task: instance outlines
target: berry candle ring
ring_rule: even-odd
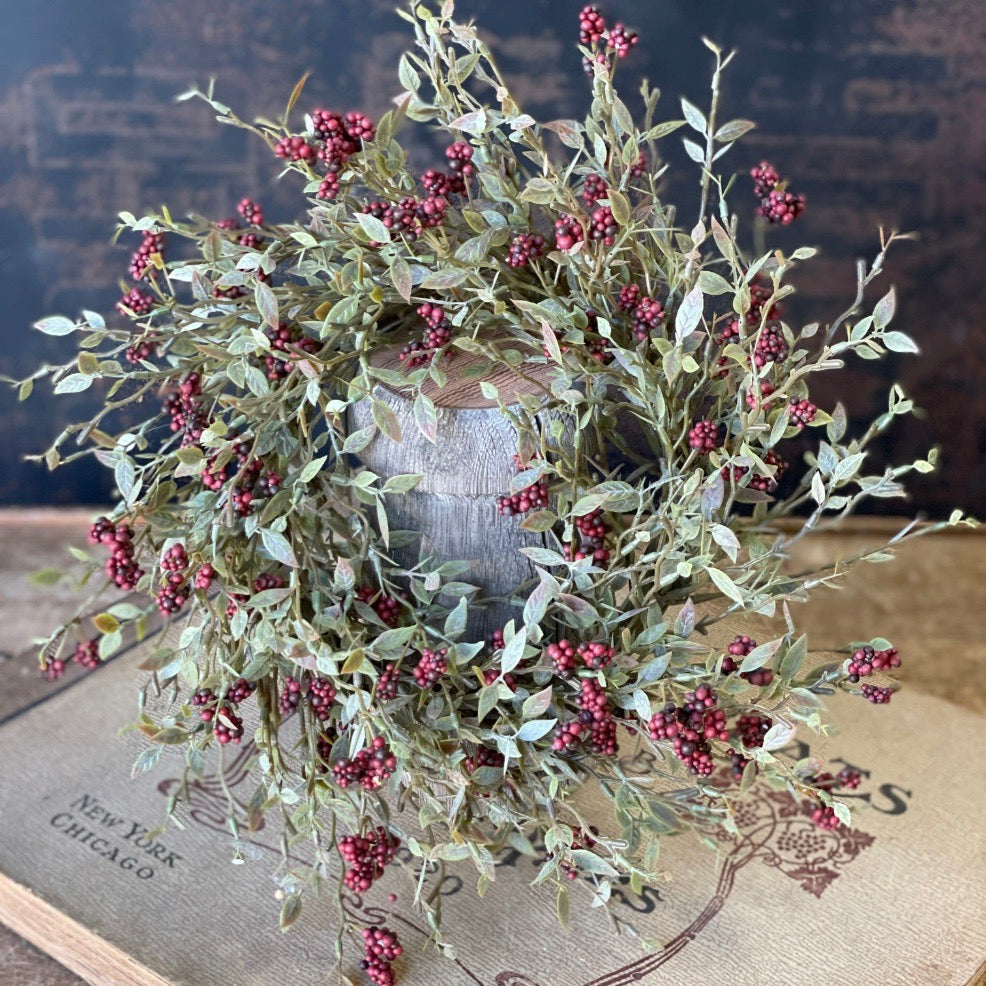
[[[299,221],[273,223],[247,194],[230,220],[121,215],[137,239],[116,316],[46,317],[36,327],[51,336],[78,336],[79,352],[18,382],[22,399],[46,376],[57,393],[102,392],[106,404],[91,420],[65,430],[43,457],[50,468],[90,453],[113,471],[119,502],[92,526],[80,583],[131,595],[91,619],[86,601],[40,652],[39,671],[49,680],[99,669],[149,617],[184,626],[153,656],[160,707],[148,701],[138,728],[151,742],[183,748],[192,773],[225,747],[258,780],[251,825],[269,808],[290,820],[290,845],[312,839],[320,861],[308,873],[286,854],[283,880],[367,897],[368,927],[344,920],[336,952],[378,986],[392,986],[411,958],[373,899],[405,851],[423,915],[394,926],[440,928],[441,861],[473,862],[487,881],[498,858],[531,846],[537,882],[553,885],[563,914],[573,887],[588,881],[600,906],[662,879],[655,845],[644,850],[638,835],[709,830],[757,786],[797,792],[806,816],[825,830],[852,825],[850,807],[839,795],[859,778],[805,773],[790,753],[796,734],[830,726],[825,697],[838,689],[855,697],[853,712],[880,720],[908,651],[878,637],[844,647],[845,660],[817,665],[787,606],[927,529],[907,528],[879,552],[792,577],[783,567],[787,547],[872,497],[904,496],[907,473],[933,470],[937,454],[869,476],[869,441],[914,408],[895,384],[886,413],[869,428],[822,404],[817,374],[917,346],[892,324],[895,292],[876,288],[898,234],[882,236],[845,313],[826,325],[793,321],[785,299],[812,271],[813,248],[750,248],[768,236],[793,237],[811,218],[803,197],[772,162],[740,158],[749,121],[717,118],[728,54],[710,42],[713,95],[707,108],[682,100],[666,121],[636,122],[615,91],[641,42],[635,30],[587,5],[569,27],[588,68],[590,119],[540,123],[520,109],[484,40],[445,3],[411,7],[414,53],[399,64],[400,106],[374,121],[358,109],[310,108],[303,125],[291,115],[247,127],[269,150],[271,170],[296,183]],[[396,138],[401,122],[441,130],[443,147],[420,173]],[[682,127],[696,180],[665,182],[667,141]],[[580,814],[586,786],[613,794],[594,829]],[[619,759],[621,742],[641,743],[649,767],[635,775]],[[210,92],[191,91],[231,126],[246,126]],[[788,618],[771,633],[745,621],[778,610]],[[299,913],[294,889],[281,910],[285,926]],[[648,119],[665,105],[644,82]],[[683,202],[666,201],[664,187],[693,190]],[[779,522],[803,512],[803,530]],[[958,511],[941,527],[969,523]]]

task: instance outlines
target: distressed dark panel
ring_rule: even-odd
[[[917,230],[921,239],[892,255],[887,272],[901,293],[900,325],[921,341],[924,357],[854,365],[819,397],[846,399],[855,423],[883,407],[887,385],[895,376],[928,411],[925,419],[886,437],[879,455],[895,462],[941,443],[945,470],[914,483],[916,505],[938,515],[956,504],[986,513],[986,359],[984,355],[986,154],[986,5],[979,0],[786,0],[768,5],[670,0],[616,0],[603,6],[641,31],[642,43],[620,74],[628,91],[642,72],[664,90],[669,116],[679,92],[700,104],[706,100],[708,55],[699,40],[702,33],[741,50],[729,71],[726,113],[755,117],[761,125],[734,154],[737,171],[769,156],[808,195],[809,211],[800,223],[771,237],[779,247],[815,242],[824,250],[789,311],[808,320],[825,320],[839,311],[852,291],[854,257],[875,253],[879,225]],[[0,372],[21,374],[41,359],[65,358],[65,345],[29,332],[28,323],[50,310],[111,309],[129,249],[109,245],[115,213],[167,203],[173,211],[225,216],[244,193],[260,199],[273,219],[291,216],[293,197],[276,183],[277,165],[258,142],[215,124],[205,107],[171,101],[188,82],[217,75],[220,97],[245,116],[277,114],[297,77],[313,68],[304,103],[382,112],[396,86],[396,57],[407,41],[405,26],[392,12],[393,0],[296,0],[284,6],[249,0],[96,2],[67,0],[41,5],[14,0],[5,6],[0,88]],[[460,0],[459,10],[482,23],[527,109],[545,117],[582,114],[586,91],[573,41],[579,0]],[[0,400],[6,435],[0,454],[0,502],[103,500],[111,491],[101,471],[88,466],[47,475],[18,461],[88,407],[86,395],[54,401],[41,394],[17,406],[5,392]],[[686,172],[671,185],[688,219],[694,203],[694,172]],[[425,168],[437,147],[424,139],[411,150]]]

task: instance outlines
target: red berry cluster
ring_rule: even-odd
[[[813,421],[817,412],[817,407],[810,400],[806,399],[792,399],[788,409],[790,422],[799,429],[802,429]]]
[[[424,648],[420,651],[420,657],[413,671],[415,682],[422,688],[430,688],[436,685],[442,676],[448,672],[447,647],[434,651]]]
[[[563,638],[557,642],[549,644],[545,651],[556,674],[563,678],[571,678],[576,666],[576,648],[571,642]]]
[[[699,453],[705,455],[710,453],[722,445],[720,426],[709,420],[698,420],[688,432],[688,444]]]
[[[159,611],[166,616],[180,611],[188,597],[186,573],[189,565],[189,558],[182,544],[175,544],[167,551],[162,559],[160,566],[165,575],[165,582],[158,592],[156,600]]]
[[[582,734],[584,730],[584,725],[578,718],[557,726],[552,741],[552,749],[557,752],[564,752],[574,748],[580,743]]]
[[[780,176],[775,167],[767,161],[763,161],[749,172],[754,182],[754,194],[756,198],[763,199],[776,187],[780,180]]]
[[[294,162],[299,161],[314,162],[317,158],[317,147],[304,136],[296,135],[289,135],[279,139],[275,144],[274,152],[277,157]]]
[[[243,197],[237,205],[237,211],[246,223],[250,225],[259,226],[263,225],[264,221],[264,216],[262,208],[258,203],[247,197]]]
[[[577,656],[588,670],[598,670],[610,666],[615,656],[615,648],[600,642],[582,642],[577,649]]]
[[[730,774],[733,781],[737,783],[741,781],[746,769],[747,765],[753,761],[731,747],[727,751],[727,757],[729,761]]]
[[[226,694],[226,700],[234,704],[240,704],[252,695],[256,690],[257,686],[256,682],[250,682],[241,677],[235,680],[228,688]]]
[[[639,286],[635,284],[627,284],[621,288],[618,301],[620,310],[632,315],[633,321],[633,336],[638,341],[643,341],[649,338],[659,327],[665,315],[665,311],[662,304],[656,299],[643,295]]]
[[[227,699],[220,701],[211,689],[202,689],[191,696],[190,703],[200,709],[199,717],[203,722],[210,723],[216,741],[223,745],[230,743],[239,744],[244,732],[242,719],[236,714],[234,704]]]
[[[293,713],[299,704],[302,696],[302,683],[290,675],[285,675],[278,697],[278,708],[281,716],[287,716]]]
[[[299,352],[314,354],[320,349],[317,340],[304,334],[298,326],[281,321],[276,330],[269,327],[265,330],[265,334],[271,345],[271,351],[264,357],[268,379],[274,381],[286,378],[294,368],[294,357]],[[275,353],[290,354],[288,359],[278,357]]]
[[[285,583],[281,577],[268,573],[262,573],[252,583],[253,595],[269,589],[282,588]],[[239,604],[248,600],[250,596],[238,593],[231,593],[226,611],[227,617],[232,618],[238,612]],[[252,610],[247,607],[247,613],[252,614]]]
[[[609,191],[608,185],[604,176],[593,172],[585,177],[581,194],[583,201],[588,209],[593,209],[599,200],[607,198]]]
[[[396,986],[396,976],[390,964],[403,953],[403,949],[399,942],[397,934],[388,928],[374,926],[362,930],[364,942],[364,958],[361,962],[361,966],[374,986]]]
[[[592,74],[594,62],[606,64],[606,57],[603,51],[597,49],[601,41],[605,41],[606,47],[613,50],[618,58],[626,58],[638,41],[638,33],[628,30],[621,22],[608,29],[605,20],[597,7],[591,4],[583,8],[579,15],[580,43],[593,49],[593,58],[583,58],[583,64],[588,74]]]
[[[710,740],[716,739],[724,741],[728,739],[725,714],[718,706],[716,693],[708,685],[703,685],[686,694],[684,704],[679,707],[670,701],[662,711],[651,718],[649,725],[650,736],[655,740],[672,740],[674,753],[692,772],[701,776],[710,776],[714,768],[711,753]]]
[[[748,407],[752,410],[762,409],[766,413],[772,409],[773,404],[765,399],[775,392],[776,388],[773,384],[765,380],[759,381],[759,395],[752,384],[746,393],[746,402]],[[814,407],[811,415],[814,417]]]
[[[599,207],[592,213],[589,231],[589,238],[596,242],[600,242],[605,246],[611,246],[615,243],[615,239],[618,232],[619,226],[615,219],[610,207]]]
[[[155,306],[155,299],[153,295],[137,287],[133,287],[121,297],[116,306],[118,311],[122,314],[140,317],[149,314]]]
[[[631,50],[639,41],[637,32],[628,30],[622,23],[616,23],[610,31],[607,41],[607,45],[614,50],[619,58],[624,58],[628,56]]]
[[[489,686],[500,680],[512,691],[516,692],[518,685],[516,676],[511,673],[503,674],[499,667],[496,667],[483,670],[483,681],[485,686]]]
[[[594,6],[585,6],[579,14],[580,38],[580,44],[587,46],[593,45],[605,38],[607,29],[606,23],[599,9]]]
[[[423,228],[418,213],[418,200],[412,196],[407,196],[392,204],[381,200],[370,201],[362,208],[361,212],[379,219],[392,234],[400,235],[410,241],[416,240]],[[371,241],[371,246],[377,248],[383,244],[377,241]]]
[[[469,179],[475,172],[475,167],[472,163],[473,153],[473,147],[466,142],[458,141],[446,147],[445,153],[450,169],[464,179]]]
[[[337,691],[328,680],[320,677],[316,677],[310,682],[307,694],[307,699],[315,716],[323,722],[330,718],[332,705],[336,698]]]
[[[106,562],[106,574],[119,588],[130,591],[135,589],[139,580],[144,574],[136,562],[132,528],[125,524],[115,524],[106,517],[99,517],[89,531],[89,542],[95,544],[100,543],[106,545],[110,551],[110,556]]]
[[[773,723],[771,719],[765,716],[750,713],[739,716],[735,724],[737,735],[746,749],[753,749],[762,746],[764,737]]]
[[[610,531],[610,527],[602,518],[602,509],[598,508],[587,514],[575,519],[575,527],[580,536],[580,543],[578,547],[571,545],[564,545],[564,555],[568,561],[577,561],[590,556],[597,565],[604,565],[610,559],[610,551],[604,547],[606,537]]]
[[[621,287],[618,299],[618,306],[620,310],[626,313],[632,312],[638,305],[642,294],[641,289],[638,284],[630,283]]]
[[[369,790],[377,790],[393,773],[397,767],[397,761],[383,737],[376,737],[368,748],[360,749],[353,758],[342,758],[333,765],[332,770],[335,783],[340,787],[345,788],[355,784]]]
[[[99,639],[92,639],[87,641],[78,643],[74,651],[72,657],[73,661],[88,670],[93,670],[101,665],[101,660],[99,654]]]
[[[754,351],[753,361],[756,366],[761,368],[770,362],[785,362],[789,353],[788,346],[778,323],[768,322],[759,333]]]
[[[469,180],[475,172],[475,167],[472,163],[473,149],[468,143],[456,142],[446,148],[451,174],[431,169],[422,174],[421,181],[427,194],[421,199],[409,195],[394,203],[376,200],[365,205],[362,212],[373,216],[381,221],[387,229],[411,242],[417,239],[424,229],[441,226],[444,222],[447,210],[450,206],[449,195],[466,195]],[[370,246],[378,247],[383,244],[373,241]]]
[[[633,165],[629,168],[629,173],[631,177],[642,177],[647,171],[649,167],[649,161],[645,152],[641,151]]]
[[[579,701],[580,710],[579,721],[589,730],[588,743],[593,753],[608,756],[615,756],[617,752],[617,733],[616,722],[603,688],[595,678],[586,678],[581,681]]]
[[[42,664],[40,665],[39,670],[43,677],[49,682],[54,682],[63,676],[65,671],[66,663],[63,658],[44,655]]]
[[[144,231],[141,244],[131,258],[129,268],[130,277],[135,281],[139,281],[149,269],[153,269],[152,254],[160,254],[163,258],[164,250],[164,234]]]
[[[389,834],[383,826],[378,826],[364,836],[343,836],[338,843],[339,852],[345,861],[350,864],[344,875],[344,884],[356,893],[364,893],[369,890],[374,882],[384,875],[385,869],[394,859],[396,850],[400,845],[400,839]]]
[[[741,666],[735,659],[736,657],[743,658],[753,651],[757,646],[757,641],[746,635],[737,635],[727,648],[728,654],[724,657],[721,667],[722,674],[732,674]],[[761,687],[769,684],[773,679],[774,675],[770,669],[761,667],[747,672],[742,672],[740,676],[755,686]]]
[[[772,223],[790,224],[803,213],[805,206],[805,199],[803,195],[796,195],[786,190],[786,183],[781,181],[777,171],[769,162],[763,161],[758,166],[752,169],[750,174],[754,181],[754,195],[761,201],[757,212]]]
[[[483,745],[477,747],[474,754],[465,758],[464,765],[468,773],[472,774],[478,769],[485,766],[502,767],[506,761],[504,755],[497,750]]]
[[[135,365],[142,361],[147,360],[154,354],[155,340],[152,336],[135,341],[132,345],[128,346],[125,352],[125,359],[131,364]]]
[[[810,777],[806,779],[808,783],[812,784],[815,788],[830,792],[837,788],[843,787],[854,790],[860,783],[860,776],[859,771],[846,767],[836,776],[827,771],[815,777]],[[803,812],[819,827],[828,830],[833,830],[839,827],[840,823],[833,808],[823,804],[817,799],[806,799],[802,804]]]
[[[805,206],[805,196],[775,189],[762,201],[758,211],[766,218],[768,222],[788,225],[803,213]]]
[[[397,698],[400,670],[395,663],[388,663],[380,674],[377,682],[376,691],[376,695],[379,699],[386,700]]]
[[[870,684],[863,684],[861,687],[861,694],[870,702],[876,704],[885,704],[890,702],[894,689],[890,687],[881,687]]]
[[[384,624],[392,628],[397,626],[401,615],[401,605],[398,599],[376,591],[366,584],[358,588],[356,592],[357,599],[371,606],[374,611]]]
[[[405,345],[398,358],[412,369],[427,363],[434,357],[436,351],[448,343],[452,336],[452,324],[443,308],[426,302],[418,307],[417,314],[423,321],[426,327],[422,338],[411,342]]]
[[[210,420],[203,407],[200,375],[196,372],[191,372],[181,381],[176,391],[168,394],[163,403],[163,411],[169,415],[169,426],[172,433],[181,433],[181,447],[185,447],[198,444],[203,431],[209,426]]]
[[[499,514],[503,516],[510,516],[527,512],[533,509],[547,507],[549,494],[547,479],[541,479],[513,494],[504,494],[497,497],[497,509]],[[514,462],[519,472],[523,472],[527,467],[518,455],[514,454]]]
[[[193,585],[196,590],[207,591],[210,587],[213,581],[218,576],[215,569],[210,563],[204,563],[199,569],[195,575]]]
[[[542,256],[545,248],[545,241],[543,237],[536,234],[524,233],[513,236],[506,258],[507,265],[516,269],[523,268],[527,266],[534,260]]]
[[[585,240],[585,231],[579,220],[568,214],[563,214],[554,223],[555,244],[557,249],[564,252],[570,252]]]
[[[766,466],[774,468],[773,474],[769,476],[753,475],[747,485],[752,489],[771,494],[775,492],[779,481],[787,467],[786,461],[779,457],[772,448],[762,458]],[[750,467],[737,465],[725,465],[720,472],[724,480],[738,483],[750,471]]]
[[[901,661],[895,648],[876,651],[871,645],[865,645],[854,652],[847,667],[849,681],[855,683],[862,677],[867,677],[874,671],[887,671],[901,666]]]

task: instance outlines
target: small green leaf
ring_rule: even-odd
[[[707,568],[707,573],[717,588],[727,596],[737,602],[742,603],[743,599],[742,592],[732,579],[723,572],[715,568]]]
[[[779,638],[760,645],[743,658],[739,671],[743,673],[761,668],[771,660],[783,642],[783,638]]]
[[[553,690],[551,685],[549,685],[528,697],[524,702],[522,706],[522,715],[524,719],[535,719],[546,711],[550,706],[553,699]]]
[[[683,145],[688,156],[697,163],[705,165],[705,151],[695,142],[688,139],[683,139]]]
[[[909,353],[918,354],[920,351],[914,340],[904,333],[896,330],[892,330],[884,333],[881,337],[883,344],[891,351],[902,353]]]
[[[382,433],[395,442],[400,443],[402,439],[402,431],[398,420],[392,409],[381,401],[374,399],[372,403],[372,412],[374,420]]]
[[[76,324],[67,318],[60,316],[51,316],[42,319],[35,323],[33,327],[45,334],[53,336],[61,336],[69,334],[76,329]]]
[[[734,532],[729,528],[719,524],[715,524],[711,526],[710,531],[715,542],[723,549],[731,561],[735,562],[740,547],[740,543]]]
[[[556,718],[548,719],[532,720],[524,723],[518,732],[516,738],[521,741],[530,742],[536,741],[544,736],[554,728],[558,721]]]
[[[79,373],[67,375],[54,386],[54,393],[58,394],[75,393],[83,392],[91,386],[94,378],[90,375]]]
[[[446,129],[454,129],[475,135],[482,135],[488,128],[488,117],[485,109],[481,108],[477,110],[464,115],[457,118],[446,125]]]
[[[412,287],[412,276],[410,268],[404,257],[396,256],[391,263],[390,271],[393,284],[398,293],[406,302],[410,302]]]
[[[268,284],[258,279],[255,288],[255,303],[264,323],[271,328],[277,330],[279,323],[279,308],[276,296]]]
[[[66,573],[61,569],[51,567],[47,567],[36,571],[30,575],[30,580],[35,584],[44,587],[50,587],[56,584]]]
[[[756,124],[752,121],[745,119],[735,119],[724,124],[714,133],[714,140],[721,143],[731,142],[743,136],[751,130],[755,128]]]
[[[389,228],[385,226],[381,220],[371,215],[362,213],[357,213],[356,218],[362,228],[372,242],[387,243],[391,242],[391,236]]]
[[[322,469],[327,459],[327,456],[322,456],[313,460],[306,464],[297,477],[297,481],[301,483],[309,483]]]
[[[708,127],[707,121],[705,116],[696,106],[682,96],[680,101],[684,117],[690,126],[695,130],[704,135],[707,133]]]
[[[534,177],[528,183],[520,195],[520,200],[538,204],[548,204],[554,201],[557,192],[554,184],[546,178]]]
[[[260,531],[262,544],[271,558],[290,567],[297,567],[298,563],[290,543],[284,535],[265,528]]]
[[[552,529],[558,520],[557,516],[552,512],[548,510],[538,510],[526,516],[520,525],[521,529],[541,533]]]
[[[279,919],[279,925],[282,932],[287,930],[297,920],[300,915],[302,907],[302,900],[300,895],[292,894],[286,898],[281,908]]]
[[[433,443],[437,442],[437,411],[433,401],[425,393],[419,391],[414,400],[413,411],[415,422],[420,432],[425,439]]]
[[[889,324],[894,315],[896,307],[896,299],[895,290],[892,286],[885,296],[876,305],[873,312],[873,322],[878,329],[883,329]]]
[[[505,674],[514,670],[522,659],[527,638],[525,628],[521,627],[506,644],[501,655],[501,670]]]
[[[121,624],[115,617],[108,613],[104,612],[93,617],[91,621],[95,628],[102,634],[110,634],[120,629]]]
[[[681,342],[696,329],[702,317],[704,304],[704,298],[701,287],[697,283],[685,297],[678,309],[675,320],[675,331],[676,339]]]
[[[630,203],[626,196],[616,189],[610,189],[606,196],[609,202],[616,223],[621,226],[625,226],[629,223],[631,212]]]
[[[468,606],[466,596],[460,597],[456,606],[446,618],[443,630],[445,636],[451,639],[455,639],[461,636],[465,632],[468,612]]]

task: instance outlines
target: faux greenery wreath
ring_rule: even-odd
[[[407,14],[418,43],[399,63],[403,95],[376,126],[359,113],[312,112],[300,133],[288,127],[299,84],[280,123],[246,124],[204,92],[222,122],[250,129],[306,181],[306,220],[271,226],[253,201],[240,202],[241,221],[122,216],[122,228],[144,234],[120,308],[134,329],[107,327],[97,314],[42,320],[41,332],[82,335],[74,362],[48,371],[59,394],[106,386],[105,405],[91,422],[66,429],[45,456],[50,467],[89,453],[113,470],[121,499],[112,517],[97,521],[90,540],[107,545],[109,579],[150,602],[119,604],[94,619],[101,637],[77,643],[74,658],[93,667],[120,647],[125,625],[159,611],[188,617],[175,647],[157,651],[149,670],[171,702],[164,717],[142,716],[139,728],[157,743],[139,758],[150,769],[166,745],[182,746],[192,776],[210,745],[241,741],[245,708],[254,705],[258,787],[250,811],[280,810],[290,843],[313,841],[313,868],[284,875],[284,924],[293,920],[303,888],[326,879],[337,852],[347,888],[365,894],[404,840],[421,863],[418,900],[438,932],[437,902],[419,889],[442,861],[473,860],[484,886],[502,848],[547,852],[537,880],[557,883],[563,910],[570,878],[583,873],[605,901],[611,880],[652,881],[662,834],[732,825],[730,808],[758,776],[798,794],[821,826],[849,824],[849,811],[831,792],[854,777],[819,775],[779,754],[797,727],[824,730],[822,695],[842,687],[881,704],[893,686],[873,682],[901,661],[883,639],[849,645],[844,663],[814,666],[789,616],[784,636],[760,644],[741,634],[726,648],[712,648],[702,632],[727,617],[766,613],[840,577],[851,565],[791,577],[781,569],[789,545],[871,497],[902,497],[901,476],[933,468],[935,457],[873,475],[863,472],[869,443],[913,405],[895,385],[886,411],[861,435],[849,438],[842,406],[823,412],[808,397],[814,374],[839,369],[847,358],[917,351],[908,336],[888,328],[895,306],[892,290],[864,315],[864,291],[881,273],[888,235],[845,312],[826,325],[786,323],[782,302],[813,249],[750,255],[740,242],[748,207],[730,211],[720,161],[752,123],[716,119],[721,71],[729,61],[717,48],[709,113],[682,99],[683,120],[657,121],[658,92],[642,84],[643,120],[638,127],[613,85],[614,70],[637,36],[586,7],[579,22],[593,99],[587,119],[539,123],[519,109],[475,29],[455,22],[450,1],[438,16],[419,6]],[[543,547],[524,547],[538,578],[515,587],[513,617],[489,639],[468,640],[466,625],[481,602],[465,564],[423,553],[411,566],[394,558],[417,534],[389,530],[386,508],[422,480],[420,475],[376,476],[358,458],[372,441],[402,440],[394,413],[374,387],[406,388],[421,435],[441,443],[434,400],[465,354],[481,392],[515,423],[517,476],[491,508],[489,521],[544,534]],[[694,222],[661,199],[660,142],[682,126],[700,176]],[[766,161],[753,171],[758,237],[770,222],[792,222],[805,206]],[[395,135],[407,118],[448,133],[445,169],[413,175]],[[616,754],[621,735],[649,746],[669,793],[623,772]],[[375,983],[393,982],[396,935],[367,928],[365,969]],[[572,797],[590,779],[613,801],[611,822],[591,832]],[[486,378],[502,367],[539,373],[550,389],[541,395],[502,393]],[[80,617],[44,653],[44,672],[57,677],[84,625]],[[418,810],[421,830],[405,831],[387,808],[399,802]],[[374,427],[351,430],[349,413],[369,400]],[[785,444],[816,435],[800,463],[788,465]],[[400,369],[382,369],[374,355],[397,344]],[[798,531],[774,523],[802,507],[808,513]],[[165,260],[166,238],[192,247],[181,259]],[[69,437],[86,447],[62,458]],[[883,548],[855,560],[886,560]]]

